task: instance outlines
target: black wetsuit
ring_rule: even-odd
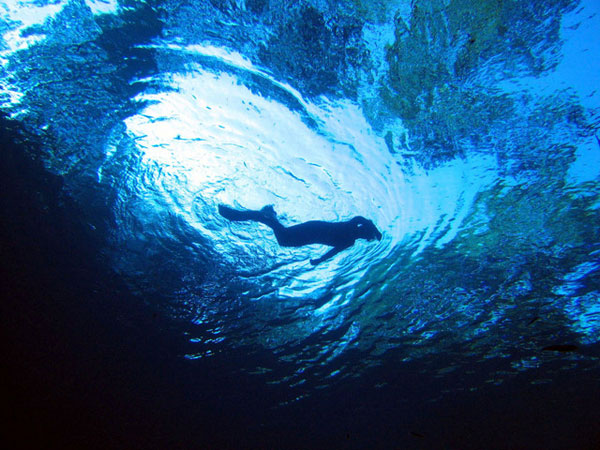
[[[287,247],[298,247],[313,244],[321,244],[334,247],[320,258],[311,260],[311,264],[315,265],[330,258],[339,252],[353,245],[358,238],[370,240],[376,239],[380,240],[382,236],[375,226],[372,221],[360,216],[355,217],[348,221],[340,222],[310,221],[288,227],[283,226],[279,221],[274,210],[271,206],[267,206],[259,211],[253,210],[236,210],[223,205],[218,205],[219,213],[228,220],[235,221],[253,221],[262,223],[272,228],[279,245]]]

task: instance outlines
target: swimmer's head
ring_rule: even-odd
[[[371,220],[366,219],[361,216],[357,216],[350,220],[350,224],[354,225],[354,229],[357,236],[355,237],[370,240],[375,240],[373,239],[381,240],[382,235]]]

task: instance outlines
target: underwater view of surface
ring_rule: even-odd
[[[600,39],[600,4],[595,0],[392,0],[388,1],[338,0],[16,0],[0,2],[0,110],[2,126],[2,207],[3,331],[12,350],[6,354],[13,424],[30,429],[18,437],[26,448],[29,435],[43,435],[49,444],[132,448],[600,448],[600,365]],[[268,219],[236,221],[219,212],[222,205],[241,211],[265,208],[285,227],[315,220],[340,223],[362,215],[381,232],[381,239],[354,239],[318,262],[331,248],[314,239],[307,246],[280,246]]]

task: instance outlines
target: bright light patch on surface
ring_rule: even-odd
[[[581,335],[581,343],[586,345],[600,342],[600,294],[597,292],[592,292],[582,296],[578,296],[571,298],[565,309],[566,313],[572,321],[570,327]]]
[[[91,10],[94,15],[99,14],[116,13],[118,9],[118,4],[117,0],[86,0],[86,4]]]
[[[565,42],[563,49],[564,58],[555,71],[547,76],[554,86],[571,87],[578,93],[582,106],[589,108],[600,108],[600,92],[598,88],[600,84],[600,39],[598,39],[598,33],[600,29],[600,2],[593,0],[583,0],[581,7],[563,17],[561,33]]]
[[[233,69],[239,69],[245,72],[254,74],[268,81],[271,85],[279,88],[291,95],[303,107],[308,110],[311,110],[311,104],[305,101],[302,96],[298,91],[288,84],[278,80],[266,71],[256,66],[247,58],[243,55],[235,51],[229,49],[208,44],[196,44],[183,47],[175,44],[169,44],[167,45],[146,45],[141,47],[160,49],[169,49],[181,52],[185,52],[189,53],[193,56],[198,56],[209,59],[213,59]]]
[[[582,336],[581,340],[583,344],[592,344],[600,341],[600,295],[596,292],[590,292],[584,295],[577,295],[578,292],[585,287],[587,277],[599,269],[600,264],[596,262],[585,262],[577,266],[569,273],[563,277],[564,283],[554,288],[553,292],[558,295],[565,296],[567,300],[565,311],[567,315],[571,320],[570,327]]]
[[[185,47],[185,50],[194,53],[216,58],[233,66],[244,69],[259,72],[257,68],[255,68],[251,61],[239,53],[224,48],[211,45],[192,45]],[[178,48],[173,46],[170,48]]]
[[[14,0],[8,0],[0,3],[0,12],[2,15],[2,20],[9,25],[10,29],[3,33],[2,37],[7,48],[0,53],[0,61],[4,64],[6,55],[29,47],[31,45],[44,39],[46,35],[36,35],[22,36],[21,32],[31,26],[37,24],[41,25],[48,19],[54,16],[64,8],[65,3],[50,4],[43,6],[38,6],[31,2],[26,2]]]
[[[388,233],[387,246],[396,243],[401,234],[389,226],[398,215],[402,198],[403,174],[395,163],[381,156],[384,144],[362,127],[366,126],[364,119],[357,124],[357,113],[349,109],[329,105],[322,118],[327,125],[323,133],[310,129],[298,114],[289,110],[286,106],[253,93],[230,75],[216,75],[201,71],[186,75],[173,74],[169,84],[177,87],[177,92],[144,95],[143,99],[155,102],[138,115],[127,120],[127,126],[143,153],[142,163],[152,172],[156,168],[154,183],[159,187],[163,202],[217,242],[227,246],[221,230],[216,231],[206,227],[206,218],[195,216],[193,204],[198,198],[207,203],[211,214],[215,215],[217,203],[254,209],[273,204],[284,221],[290,224],[313,219],[332,220],[347,219],[359,214],[371,218]],[[348,134],[353,132],[355,138],[349,142]],[[357,152],[355,145],[361,146],[361,153]]]
[[[571,272],[563,278],[564,282],[562,285],[555,287],[553,291],[555,294],[569,296],[575,294],[577,290],[583,286],[582,281],[587,276],[599,268],[600,264],[591,262],[586,262],[579,265]]]
[[[0,64],[6,64],[6,57],[10,54],[27,48],[45,39],[47,35],[39,34],[32,34],[24,37],[21,32],[34,25],[41,25],[61,12],[68,2],[53,2],[42,6],[30,1],[8,0],[0,3],[0,10],[1,20],[10,28],[1,35],[6,48],[0,52]],[[93,14],[98,14],[115,13],[118,9],[118,2],[115,0],[86,0],[85,3],[91,10]]]
[[[457,159],[411,179],[410,190],[410,198],[415,199],[413,214],[406,218],[411,222],[411,229],[415,232],[425,230],[413,255],[417,255],[430,245],[434,245],[439,248],[452,241],[460,231],[464,220],[470,212],[478,194],[488,188],[497,178],[497,165],[495,159],[490,156],[481,155],[465,159]]]
[[[478,193],[483,191],[493,184],[497,178],[497,167],[495,159],[489,155],[479,155],[467,160],[456,160],[434,171],[431,177],[437,180],[444,186],[438,189],[434,185],[434,191],[443,192],[445,196],[444,201],[438,203],[445,208],[440,213],[442,221],[436,228],[441,233],[435,243],[436,247],[440,248],[454,239],[460,230],[463,222],[471,210]]]
[[[594,137],[590,137],[586,143],[578,147],[575,154],[576,158],[574,162],[571,165],[568,172],[568,179],[570,183],[577,184],[600,179],[600,141],[597,140],[598,136]]]

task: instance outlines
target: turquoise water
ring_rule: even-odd
[[[321,390],[366,376],[377,368],[421,363],[423,373],[451,376],[468,373],[459,389],[476,390],[527,374],[534,384],[549,383],[557,373],[599,370],[597,344],[600,339],[600,234],[599,48],[600,10],[595,1],[474,2],[433,0],[376,2],[348,1],[275,2],[266,0],[130,2],[82,1],[0,2],[0,104],[3,112],[24,126],[27,139],[41,144],[45,168],[64,179],[64,189],[80,206],[89,227],[103,242],[100,261],[126,281],[130,290],[177,323],[188,344],[178,357],[204,363],[247,351],[238,371],[264,383],[290,389],[277,403],[281,406],[311,398]],[[337,221],[361,215],[372,220],[384,234],[381,242],[360,242],[315,268],[308,261],[327,251],[324,247],[281,248],[264,225],[230,223],[216,213],[218,203],[255,209],[271,203],[286,225],[315,219]],[[552,345],[571,345],[577,351],[542,350]],[[390,380],[369,381],[383,390]],[[424,394],[435,401],[439,391]]]

